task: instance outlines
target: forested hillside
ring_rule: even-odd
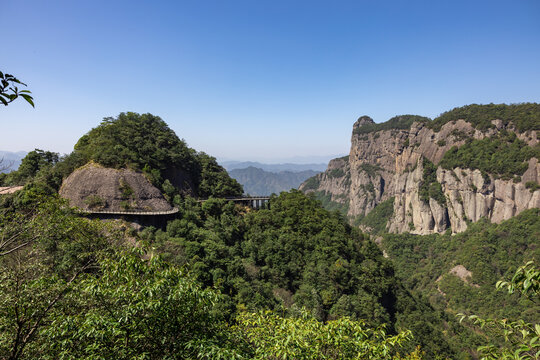
[[[0,177],[5,184],[25,184],[23,190],[0,198],[0,358],[15,359],[98,359],[105,358],[136,359],[469,359],[477,357],[476,346],[491,344],[497,347],[506,343],[469,324],[460,325],[456,313],[514,317],[537,322],[537,309],[514,295],[503,302],[489,290],[498,278],[509,278],[514,270],[528,259],[538,258],[538,211],[530,210],[503,224],[476,223],[463,234],[442,236],[384,235],[381,245],[390,258],[386,258],[376,244],[338,212],[325,210],[316,198],[295,190],[272,196],[267,208],[256,210],[235,204],[221,197],[241,193],[242,189],[211,157],[188,148],[161,119],[149,114],[126,113],[110,118],[81,138],[72,154],[65,157],[39,149],[28,154],[18,171]],[[89,162],[142,173],[162,191],[165,199],[179,211],[161,228],[133,226],[133,218],[101,220],[85,218],[57,195],[61,183],[74,169]],[[473,275],[457,281],[452,271],[459,264]],[[379,220],[366,218],[365,223],[384,232]],[[391,211],[382,209],[376,219],[392,217]],[[528,279],[526,290],[536,284],[533,274]],[[512,305],[503,311],[494,311],[492,307]],[[201,203],[194,195],[211,197]],[[520,342],[506,346],[512,351]],[[470,294],[462,301],[459,294]]]
[[[520,319],[534,323],[539,323],[540,303],[516,295],[506,296],[494,290],[498,280],[511,277],[517,268],[529,261],[540,262],[540,209],[530,209],[515,217],[500,224],[492,224],[485,220],[473,224],[463,233],[454,236],[448,235],[432,235],[426,236],[407,234],[384,234],[382,241],[382,246],[395,266],[397,276],[403,280],[407,288],[422,295],[436,309],[445,311],[449,314],[476,314],[485,318],[512,319]]]
[[[538,323],[540,311],[537,300],[515,294],[505,296],[494,287],[499,279],[510,277],[517,269],[528,261],[540,262],[540,185],[540,141],[540,105],[532,103],[506,105],[469,105],[446,112],[433,120],[413,115],[397,116],[384,123],[376,124],[366,115],[354,123],[350,156],[333,160],[325,172],[307,180],[300,188],[321,200],[325,208],[338,210],[348,217],[351,224],[372,235],[395,266],[396,276],[402,280],[408,290],[428,301],[430,305],[451,317],[459,313],[478,315],[485,318],[516,320]],[[465,331],[457,336],[447,333],[450,342],[458,341],[466,348],[473,349],[480,339],[472,335],[464,336]],[[485,337],[489,330],[476,328],[466,323],[474,332]],[[497,337],[497,344],[502,344],[504,337]]]

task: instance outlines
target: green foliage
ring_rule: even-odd
[[[351,359],[421,359],[421,353],[418,349],[412,353],[403,357],[397,355],[397,350],[406,342],[410,341],[412,336],[410,331],[404,331],[392,336],[387,334],[383,327],[370,328],[362,321],[355,321],[345,317],[323,323],[317,320],[305,312],[301,312],[301,316],[284,318],[270,311],[254,313],[243,313],[239,315],[237,328],[248,340],[254,348],[253,360],[274,359],[301,359],[308,360],[339,359],[344,360]]]
[[[380,203],[365,216],[359,223],[372,229],[371,233],[377,234],[385,232],[387,223],[394,214],[394,196]]]
[[[539,189],[540,189],[540,184],[539,184],[535,181],[527,181],[525,185],[527,189],[529,189],[531,193]]]
[[[43,354],[40,347],[48,342],[43,338],[42,332],[50,326],[51,314],[58,309],[66,306],[66,297],[81,274],[91,272],[96,259],[102,251],[107,251],[113,243],[104,233],[112,235],[117,233],[112,229],[105,229],[103,224],[74,216],[63,202],[55,198],[43,198],[26,206],[11,204],[0,209],[0,286],[0,358],[18,359],[23,358],[42,358]]]
[[[312,195],[314,198],[321,202],[321,204],[326,210],[331,211],[337,211],[343,215],[346,216],[348,212],[349,208],[349,201],[344,197],[344,202],[340,202],[332,200],[332,194],[325,191],[315,191]]]
[[[361,184],[360,187],[363,191],[372,195],[373,197],[375,194],[375,188],[372,182],[370,182],[366,184]]]
[[[198,181],[198,188],[197,193],[201,198],[216,197],[239,196],[244,192],[242,186],[234,179],[230,178],[227,172],[217,162],[215,158],[201,152],[196,156],[200,167],[200,177]]]
[[[401,116],[396,116],[387,121],[383,123],[373,124],[365,124],[359,127],[354,129],[354,134],[359,135],[375,132],[383,130],[399,129],[400,130],[409,129],[414,122],[428,122],[431,120],[426,117],[415,115],[399,115]]]
[[[467,316],[463,314],[457,314],[461,321],[466,319],[479,327],[490,335],[491,341],[498,338],[503,339],[502,345],[498,346],[492,342],[477,348],[479,352],[484,360],[513,359],[535,360],[540,357],[540,324],[527,323],[521,319],[516,321],[489,319],[483,319],[475,315]],[[509,294],[513,294],[517,288],[521,294],[538,303],[540,299],[540,268],[535,267],[534,262],[531,261],[521,267],[520,266],[510,282],[502,281],[497,282],[496,287],[499,289],[507,288]]]
[[[516,296],[502,297],[493,290],[498,279],[511,273],[528,259],[540,259],[540,249],[537,245],[537,241],[540,237],[540,209],[533,209],[522,212],[517,216],[500,224],[493,224],[483,221],[470,224],[465,232],[454,235],[435,235],[423,236],[407,234],[385,234],[382,244],[396,268],[396,274],[404,281],[407,288],[422,295],[436,309],[447,311],[449,314],[464,313],[474,313],[483,318],[506,318],[521,319],[527,322],[539,322],[540,304]],[[474,349],[482,343],[481,338],[464,328],[458,328],[456,334],[450,334],[450,341],[464,348]],[[465,282],[449,272],[457,265],[462,265],[473,275]]]
[[[230,328],[225,321],[234,319],[234,309],[276,309],[294,315],[296,306],[304,306],[315,319],[328,321],[317,325],[312,318],[297,330],[302,331],[318,326],[329,335],[325,356],[337,356],[336,351],[366,351],[376,358],[381,350],[389,358],[403,333],[399,330],[410,326],[430,357],[436,353],[452,355],[435,324],[441,321],[423,303],[406,292],[393,275],[393,269],[374,243],[349,226],[338,213],[331,213],[321,208],[319,203],[297,191],[272,197],[270,210],[249,211],[223,199],[210,199],[201,205],[191,198],[175,199],[180,209],[180,218],[170,222],[166,231],[146,229],[143,235],[155,251],[163,254],[163,260],[139,250],[124,252],[113,249],[127,241],[118,224],[107,225],[75,216],[59,200],[41,197],[41,202],[7,207],[1,213],[0,239],[16,239],[11,243],[2,245],[0,296],[0,357],[9,358],[14,351],[18,358],[172,358],[252,358],[265,352],[253,346],[258,340],[253,334],[248,337],[244,322],[239,328]],[[294,318],[281,318],[282,328],[286,329]],[[414,344],[402,343],[404,352],[414,351]],[[192,275],[173,264],[188,264]],[[19,345],[14,345],[20,333],[25,340]],[[356,340],[346,337],[352,331],[359,336]],[[384,323],[388,324],[388,335],[379,327]],[[290,336],[304,336],[294,331]],[[311,354],[306,348],[299,353]],[[335,321],[344,316],[352,318]]]
[[[452,136],[453,136],[456,141],[460,141],[468,139],[470,136],[466,133],[463,131],[457,129],[453,129],[450,134]]]
[[[27,86],[26,84],[22,82],[12,75],[6,73],[0,72],[0,102],[6,106],[15,100],[20,96],[26,101],[33,107],[34,107],[33,97],[28,94],[32,93],[28,90],[19,90],[16,84]]]
[[[459,148],[453,147],[445,153],[439,165],[447,169],[453,169],[457,167],[474,169],[478,169],[485,173],[508,180],[513,178],[516,175],[522,175],[528,167],[528,160],[533,157],[540,159],[540,145],[531,147],[517,137],[515,133],[511,132],[501,131],[497,136],[487,137],[480,140],[476,139],[468,142]]]
[[[344,176],[345,174],[345,172],[340,168],[336,168],[338,169],[334,169],[327,171],[327,176],[330,178],[339,178]]]
[[[315,176],[308,178],[303,184],[303,189],[304,191],[311,190],[317,190],[320,184],[320,179],[319,175],[315,175]]]
[[[133,190],[128,183],[127,183],[122,179],[120,179],[119,185],[119,189],[121,193],[121,198],[125,200],[130,199],[131,199],[132,196],[134,192]]]
[[[84,202],[88,205],[89,208],[94,209],[98,208],[102,208],[105,206],[105,202],[102,198],[97,195],[91,195],[87,197]]]
[[[476,128],[480,130],[484,130],[495,127],[491,122],[493,120],[502,120],[504,125],[514,124],[518,131],[523,132],[529,130],[540,130],[540,104],[535,103],[507,104],[493,104],[483,105],[473,104],[455,108],[442,114],[427,125],[438,132],[444,124],[455,120],[462,119],[470,123]]]
[[[22,185],[28,182],[36,176],[38,172],[50,170],[59,160],[59,154],[57,153],[36,149],[28,153],[23,159],[17,171],[11,172],[5,176],[3,183],[6,185]]]
[[[431,198],[438,202],[441,205],[446,207],[446,198],[443,193],[441,184],[437,180],[436,172],[437,168],[431,161],[424,157],[422,161],[423,163],[423,178],[420,184],[419,189],[419,196],[422,201],[427,204],[429,203],[429,199]]]
[[[92,160],[107,167],[122,168],[130,167],[141,170],[145,165],[163,172],[170,164],[185,170],[191,170],[195,168],[194,157],[194,151],[188,148],[184,141],[180,140],[172,130],[159,117],[149,114],[128,113],[122,113],[116,118],[109,117],[104,119],[101,124],[79,139],[74,150],[84,155],[88,161]]]
[[[387,322],[391,332],[410,326],[422,333],[417,340],[429,354],[440,353],[449,356],[454,353],[443,340],[441,321],[424,302],[416,300],[395,281],[391,264],[385,260],[376,245],[350,226],[340,214],[323,209],[319,202],[296,191],[271,197],[269,210],[247,211],[221,199],[211,199],[200,205],[187,199],[177,204],[181,216],[168,224],[166,231],[147,231],[144,236],[168,261],[181,265],[188,264],[195,277],[206,286],[217,287],[225,296],[223,306],[228,309],[274,309],[304,307],[319,320],[331,320],[346,316],[356,319],[365,319],[368,325],[375,327]]]
[[[233,350],[222,314],[215,309],[215,304],[220,301],[219,294],[209,289],[204,289],[183,270],[167,264],[157,257],[145,261],[140,257],[145,255],[139,250],[106,256],[99,261],[100,273],[86,278],[70,293],[70,308],[54,314],[50,327],[44,335],[49,343],[48,358],[123,359],[192,359],[199,358],[228,359],[239,358],[240,354]]]
[[[379,165],[375,165],[367,163],[362,163],[359,168],[359,169],[367,174],[372,177],[373,177],[377,176],[379,172],[383,170]]]
[[[534,261],[528,261],[525,265],[518,268],[515,273],[510,282],[502,281],[498,281],[496,285],[497,290],[506,288],[509,294],[513,294],[518,289],[522,295],[533,300],[540,300],[540,269],[535,266]]]
[[[121,168],[131,168],[144,171],[156,186],[161,186],[165,178],[181,192],[191,187],[201,197],[209,197],[238,196],[242,194],[242,188],[235,180],[230,178],[225,170],[219,166],[214,158],[204,153],[198,153],[186,145],[185,141],[179,139],[161,118],[150,114],[139,114],[130,112],[120,114],[115,118],[110,117],[104,119],[101,124],[79,139],[70,158],[76,158],[78,163],[85,163],[89,161],[94,161],[106,167]]]

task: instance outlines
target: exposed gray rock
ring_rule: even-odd
[[[84,210],[93,211],[170,211],[172,208],[157,188],[153,186],[147,178],[141,173],[126,169],[120,170],[102,167],[95,164],[89,164],[76,170],[65,179],[59,192],[61,197],[68,199],[70,205]]]
[[[394,215],[387,225],[388,231],[397,233],[408,232],[419,234],[441,233],[450,228],[453,233],[462,232],[467,228],[467,222],[485,218],[497,223],[510,218],[529,208],[540,207],[540,189],[532,192],[525,187],[526,182],[533,181],[540,183],[540,165],[538,159],[532,158],[520,181],[495,179],[491,176],[488,182],[479,170],[459,169],[448,170],[438,167],[437,178],[446,199],[446,204],[440,204],[432,198],[426,203],[420,199],[419,190],[423,177],[422,157],[437,165],[450,147],[463,145],[468,138],[481,139],[491,136],[502,130],[512,131],[530,146],[538,144],[537,131],[516,132],[512,124],[506,125],[501,120],[493,120],[494,128],[480,131],[464,120],[448,122],[437,132],[427,127],[424,123],[416,122],[407,130],[383,130],[363,134],[355,130],[365,125],[373,124],[373,119],[363,115],[354,125],[348,161],[341,159],[332,160],[325,172],[317,175],[318,188],[305,189],[306,182],[299,189],[307,192],[322,191],[331,195],[332,201],[349,204],[348,215],[352,218],[369,213],[377,204],[394,196]]]

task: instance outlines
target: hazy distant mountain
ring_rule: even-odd
[[[269,195],[273,193],[279,194],[282,191],[287,191],[291,189],[296,188],[305,180],[319,173],[319,171],[307,170],[297,172],[287,171],[282,171],[277,173],[265,171],[262,169],[251,166],[243,169],[234,169],[229,171],[229,175],[243,185],[245,194],[256,195]]]
[[[285,171],[294,172],[296,173],[304,171],[311,170],[318,172],[326,171],[327,163],[296,164],[295,163],[267,164],[256,162],[247,161],[243,162],[237,161],[224,161],[219,163],[229,172],[235,169],[245,169],[251,167],[261,169],[268,172],[277,173]]]
[[[26,156],[27,152],[22,151],[18,152],[0,151],[0,169],[2,169],[7,166],[10,166],[9,169],[4,170],[3,172],[8,172],[12,171],[17,170],[21,163],[21,160]]]

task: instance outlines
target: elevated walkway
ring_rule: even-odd
[[[269,206],[270,196],[250,196],[248,197],[245,196],[241,197],[237,197],[221,198],[227,201],[231,201],[238,204],[256,209],[264,208]],[[202,203],[210,199],[199,199],[198,202]]]
[[[121,215],[144,216],[150,216],[169,215],[173,214],[178,213],[179,209],[174,207],[173,209],[166,211],[122,211],[100,210],[91,210],[79,209],[79,212],[85,214],[93,214],[114,215]]]

